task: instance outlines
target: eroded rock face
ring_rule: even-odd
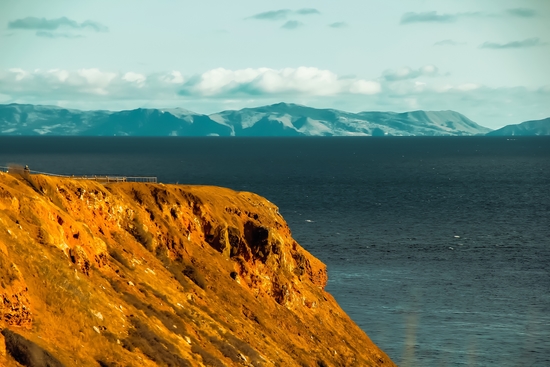
[[[46,350],[64,365],[99,365],[280,366],[390,366],[394,365],[344,313],[324,288],[327,281],[326,266],[297,244],[276,206],[255,194],[214,187],[123,183],[103,185],[91,181],[63,179],[32,175],[14,176],[0,174],[0,328],[17,329],[25,339]]]
[[[0,247],[0,322],[8,326],[15,326],[30,329],[32,326],[32,317],[28,289],[20,271],[14,263],[10,262],[5,244]]]

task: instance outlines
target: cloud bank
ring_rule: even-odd
[[[527,8],[512,8],[514,9],[510,9],[506,10],[506,13],[512,16],[518,17],[527,18],[535,17],[537,14],[535,10]]]
[[[246,19],[268,20],[281,20],[286,19],[286,18],[292,11],[288,9],[282,9],[280,10],[268,11],[256,14]]]
[[[289,30],[293,30],[301,27],[304,26],[304,23],[294,20],[290,20],[281,26],[281,28]]]
[[[402,80],[413,79],[417,78],[421,76],[434,76],[438,75],[438,68],[433,65],[427,65],[415,70],[408,67],[403,67],[397,70],[388,70],[383,73],[383,78],[387,81],[395,81]]]
[[[277,70],[269,68],[245,69],[235,71],[222,68],[213,69],[191,79],[186,83],[180,91],[180,95],[219,96],[223,97],[243,95],[259,96],[272,95],[307,95],[326,96],[342,94],[353,94],[372,95],[380,92],[381,88],[379,82],[359,79],[348,79],[340,78],[333,72],[312,67],[300,67],[296,68],[286,68]]]
[[[463,18],[471,18],[475,17],[480,18],[501,18],[507,16],[522,18],[531,18],[537,16],[537,12],[535,10],[527,8],[511,8],[513,9],[508,9],[502,12],[495,13],[481,12],[471,12],[451,13],[441,14],[436,11],[418,12],[406,12],[401,18],[400,23],[401,25],[416,23],[451,23]]]
[[[313,96],[330,96],[351,94],[364,95],[373,95],[381,92],[380,82],[353,78],[341,78],[333,72],[312,67],[278,69],[264,68],[232,70],[222,68],[212,69],[201,74],[185,77],[178,71],[146,75],[131,71],[124,73],[102,71],[96,68],[69,70],[58,69],[29,71],[18,68],[13,68],[0,73],[0,93],[15,99],[29,97],[68,99],[88,98],[137,99],[143,98],[152,99],[175,98],[182,96],[201,98],[242,98],[248,96],[260,97],[273,96],[296,96],[300,95]]]
[[[106,71],[95,68],[72,70],[57,69],[43,70],[26,70],[19,68],[0,71],[0,103],[28,103],[57,105],[69,108],[118,110],[127,108],[150,107],[183,107],[203,113],[275,103],[282,101],[297,103],[322,108],[335,108],[356,112],[368,110],[405,111],[420,109],[429,110],[455,110],[465,114],[480,124],[495,128],[511,123],[517,123],[527,119],[519,116],[528,116],[532,119],[550,117],[550,108],[547,102],[550,97],[550,86],[531,90],[523,87],[509,88],[490,88],[476,83],[468,82],[452,84],[444,81],[436,66],[429,65],[419,68],[404,67],[400,69],[385,71],[376,81],[336,75],[333,71],[309,67],[275,69],[269,68],[253,68],[234,70],[220,68],[209,70],[201,74],[185,76],[181,71],[145,74],[133,71],[119,72]]]
[[[335,22],[328,25],[329,27],[334,28],[345,28],[349,25],[345,22],[341,21],[339,22]]]
[[[296,10],[282,9],[269,11],[258,13],[245,19],[267,20],[271,21],[284,20],[289,16],[294,14],[295,15],[316,15],[321,14],[320,11],[314,8],[304,8]]]
[[[50,38],[54,39],[57,38],[71,38],[69,39],[77,38],[81,38],[85,37],[79,34],[75,34],[64,32],[56,32],[42,31],[38,31],[34,34],[39,37]]]
[[[419,12],[421,13],[411,12],[405,13],[400,20],[400,24],[421,23],[448,23],[456,21],[459,16],[458,14],[440,14],[434,10],[429,12]]]
[[[313,8],[303,8],[296,11],[296,14],[303,15],[313,15],[320,14],[320,13],[317,9]]]
[[[548,45],[544,42],[542,42],[539,38],[535,37],[519,41],[514,41],[506,43],[499,43],[491,42],[487,41],[480,45],[480,48],[491,49],[514,49],[527,48]]]
[[[32,17],[23,18],[8,22],[8,29],[40,30],[45,31],[52,31],[60,28],[81,29],[87,29],[98,32],[104,32],[108,31],[108,28],[100,23],[89,20],[79,23],[66,17],[51,19]]]

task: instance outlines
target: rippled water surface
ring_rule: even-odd
[[[35,170],[68,174],[154,175],[164,182],[219,185],[259,193],[278,205],[299,243],[328,265],[330,282],[327,287],[344,309],[374,341],[402,366],[550,366],[550,139],[545,137],[507,139],[498,137],[430,138],[62,138],[29,138],[1,137],[0,142],[0,165],[11,163],[27,164]]]

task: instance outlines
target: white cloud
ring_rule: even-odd
[[[267,69],[255,80],[255,84],[259,89],[268,93],[274,93],[295,92],[307,94],[322,95],[329,95],[336,94],[340,92],[338,79],[337,75],[327,70],[322,70],[310,67],[300,67],[295,69],[291,68],[287,68],[279,70]]]
[[[192,90],[200,95],[211,96],[222,93],[224,91],[242,84],[249,83],[253,81],[263,73],[267,72],[269,69],[265,68],[255,69],[250,68],[234,71],[222,68],[215,68],[204,73],[200,76],[200,80],[196,85],[192,85]],[[193,84],[192,80],[189,84]]]
[[[12,68],[8,70],[10,72],[14,74],[15,74],[15,80],[18,81],[19,81],[26,77],[28,74],[26,71],[20,68]]]
[[[454,87],[453,85],[449,83],[445,83],[445,84],[436,85],[433,87],[433,91],[439,93],[443,93],[454,89]]]
[[[469,92],[483,87],[481,85],[474,83],[457,83],[441,82],[437,80],[421,81],[409,79],[398,80],[384,83],[384,87],[387,92],[392,93],[397,96],[414,95],[425,93],[435,93],[440,94],[450,92]]]
[[[147,78],[143,75],[138,73],[132,72],[126,72],[122,78],[122,79],[131,83],[136,83],[139,87],[143,86],[143,85]]]
[[[428,65],[421,67],[420,70],[421,75],[433,75],[437,74],[438,70],[434,65]]]
[[[110,83],[117,75],[116,73],[108,72],[103,72],[96,68],[91,68],[89,69],[79,69],[77,72],[78,76],[84,78],[90,86],[93,86],[101,88],[107,87]]]
[[[381,89],[381,87],[380,83],[371,81],[359,80],[351,84],[350,88],[350,92],[354,94],[363,94],[370,95],[380,93]]]
[[[474,90],[479,88],[481,87],[477,84],[473,83],[465,83],[457,86],[456,87],[457,90],[461,91],[465,91],[465,92]]]
[[[66,81],[69,77],[69,72],[65,70],[56,69],[52,69],[48,71],[48,73],[54,76],[62,83]]]
[[[384,79],[387,81],[394,81],[410,79],[414,79],[421,76],[438,76],[438,68],[433,65],[426,65],[416,70],[409,67],[403,67],[396,70],[386,70],[383,74]]]
[[[161,79],[162,80],[171,83],[175,84],[179,84],[183,83],[185,79],[181,73],[182,72],[176,71],[172,71],[169,75]]]
[[[18,68],[14,68],[4,72],[0,72],[0,92],[10,96],[14,99],[19,98],[38,98],[64,100],[72,100],[84,98],[97,98],[103,96],[117,100],[124,99],[136,99],[143,98],[148,95],[153,98],[164,98],[168,95],[173,97],[177,96],[177,88],[183,81],[183,76],[178,70],[165,74],[152,74],[148,76],[134,72],[119,73],[106,71],[95,68],[86,68],[75,70],[54,69],[46,70],[37,69],[32,71],[28,71]]]

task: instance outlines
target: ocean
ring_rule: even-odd
[[[356,323],[400,366],[550,366],[550,137],[450,137],[204,138],[38,137],[0,137],[0,166],[15,163],[30,166],[31,170],[70,175],[108,174],[134,176],[156,176],[163,183],[215,185],[261,194],[277,205],[299,243],[328,266],[329,278],[327,289]]]

